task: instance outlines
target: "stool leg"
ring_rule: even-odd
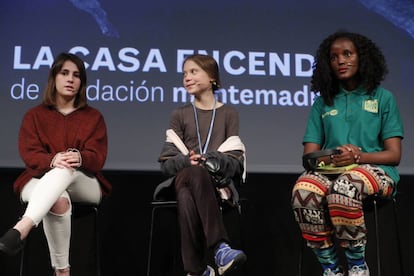
[[[306,241],[301,238],[301,242],[299,254],[298,259],[298,274],[296,275],[301,276],[302,274],[303,260],[303,256],[306,245]]]
[[[21,252],[20,261],[19,274],[20,276],[24,276],[24,272],[25,260],[25,251],[26,243],[25,245]],[[27,244],[27,240],[26,238],[26,242]]]
[[[376,237],[376,244],[377,262],[378,276],[381,276],[381,259],[380,246],[379,227],[378,214],[377,201],[375,198],[373,201],[374,211],[374,213]]]
[[[95,214],[94,212],[95,218],[95,241],[96,259],[96,275],[99,276],[101,275],[101,270],[100,253],[100,243],[99,241],[100,237],[98,221],[98,209],[97,207],[93,207]]]
[[[96,275],[99,276],[101,275],[101,271],[100,252],[100,245],[99,241],[100,235],[99,231],[98,218],[98,207],[94,206],[93,208],[92,206],[94,213],[94,217],[95,237],[95,247],[96,253],[95,251],[96,259]],[[26,247],[28,246],[29,240],[29,236],[26,240],[25,244],[20,254],[19,275],[20,276],[24,276],[24,274],[26,262],[25,263]]]
[[[154,223],[154,219],[155,211],[157,207],[153,206],[151,214],[150,229],[149,245],[148,252],[147,269],[147,276],[150,276],[151,266],[151,261],[152,247],[153,233]]]
[[[402,257],[402,253],[400,236],[398,219],[397,204],[396,199],[394,198],[392,199],[393,203],[394,219],[395,228],[397,243],[398,256],[400,268],[400,275],[403,276],[404,276],[404,270]]]

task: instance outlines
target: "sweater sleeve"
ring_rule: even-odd
[[[175,176],[177,172],[186,167],[192,166],[191,165],[188,155],[185,155],[180,152],[174,144],[169,142],[165,142],[161,153],[159,159],[161,170],[163,174],[170,177]]]
[[[19,131],[18,142],[19,152],[24,162],[29,173],[34,176],[38,176],[42,175],[47,172],[50,168],[50,163],[53,159],[54,155],[47,151],[42,143],[40,138],[36,129],[37,128],[36,119],[33,113],[29,112],[24,115],[22,123]]]
[[[87,171],[95,174],[102,170],[106,160],[107,154],[107,146],[108,142],[106,125],[103,116],[99,115],[97,123],[95,129],[91,133],[90,137],[87,137],[83,147],[79,149],[82,159],[82,164],[81,168]]]
[[[173,143],[165,141],[162,148],[158,161],[160,164],[161,172],[168,177],[175,176],[177,172],[184,168],[191,166],[191,163],[188,155],[183,154]],[[169,129],[173,130],[182,141],[184,139],[183,134],[182,127],[183,123],[182,118],[186,116],[182,115],[183,109],[176,109],[171,113],[169,125]]]

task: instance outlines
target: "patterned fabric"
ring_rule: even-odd
[[[366,242],[366,229],[363,210],[363,200],[368,196],[376,193],[380,196],[385,197],[389,197],[393,195],[395,185],[393,180],[385,174],[380,167],[364,164],[338,175],[326,175],[316,172],[305,172],[298,179],[292,191],[292,205],[296,221],[299,223],[303,238],[307,240],[309,248],[326,248],[333,245],[332,238],[334,234],[339,241],[342,247],[352,247],[364,245]]]
[[[352,247],[350,247],[346,248],[345,253],[346,258],[348,263],[348,267],[350,270],[354,267],[362,268],[366,267],[365,262],[365,247],[363,244],[362,246]]]
[[[313,248],[313,252],[314,252],[324,271],[330,271],[334,273],[335,276],[336,274],[337,273],[342,272],[341,266],[340,268],[338,264],[339,262],[336,252],[336,251],[334,246],[331,246],[327,248]]]

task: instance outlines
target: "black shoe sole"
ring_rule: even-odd
[[[230,272],[237,270],[238,268],[246,262],[247,258],[248,257],[244,254],[238,254],[240,255],[236,256],[231,266],[226,269],[226,270],[222,272],[222,274],[221,275],[219,271],[219,275],[221,276],[224,276]]]

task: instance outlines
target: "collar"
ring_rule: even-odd
[[[347,95],[363,95],[368,94],[365,88],[362,87],[364,86],[358,86],[356,89],[352,90],[346,90],[341,84],[339,87],[339,94],[338,92],[337,97],[343,97]]]

